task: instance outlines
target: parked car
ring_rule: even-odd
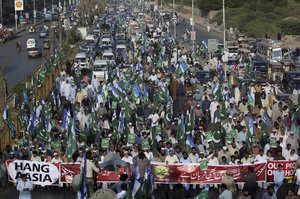
[[[47,26],[43,26],[45,27],[42,27],[40,32],[39,35],[40,38],[44,38],[48,36],[49,35],[49,31]]]
[[[37,57],[41,57],[42,55],[42,50],[39,48],[36,47],[28,49],[28,53],[27,51],[28,55],[29,58]]]

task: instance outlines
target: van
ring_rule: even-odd
[[[294,89],[300,89],[300,71],[288,71],[283,74],[283,76],[282,83],[283,87],[287,92],[288,93],[292,93]]]
[[[85,37],[85,41],[88,43],[97,43],[97,37],[94,35],[88,35]]]
[[[102,59],[106,60],[115,61],[115,58],[113,53],[111,49],[107,49],[109,50],[104,50],[103,54],[102,55]]]
[[[75,57],[75,63],[79,63],[79,68],[82,69],[90,69],[89,63],[87,57],[86,53],[84,52],[80,52],[82,53],[77,53]]]
[[[112,47],[112,43],[110,38],[104,37],[103,39],[102,37],[101,43],[101,47],[103,48],[107,48],[105,49]]]
[[[108,80],[108,65],[109,61],[108,60],[104,60],[96,59],[93,65],[93,76],[97,76],[95,77],[100,81]]]
[[[122,44],[118,44],[116,47],[116,56],[118,56],[123,55],[126,50],[126,45]]]
[[[37,42],[34,38],[31,38],[27,39],[26,45],[27,49],[29,49],[37,47]]]

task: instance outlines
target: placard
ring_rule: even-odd
[[[107,138],[103,138],[101,142],[101,146],[102,148],[106,148],[106,150],[109,146],[109,139]]]

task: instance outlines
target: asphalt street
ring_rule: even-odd
[[[44,58],[28,58],[27,53],[26,46],[26,42],[28,38],[35,38],[38,43],[38,47],[42,47],[42,41],[45,39],[40,39],[38,32],[30,34],[27,30],[18,34],[16,39],[12,40],[0,45],[0,65],[6,65],[5,73],[5,77],[7,81],[8,90],[9,94],[16,85],[24,80],[31,74],[44,62]],[[22,48],[19,54],[16,49],[16,44],[17,40],[21,42]],[[43,50],[43,53],[49,53],[48,49],[47,51]],[[41,25],[40,25],[36,27],[37,31]]]
[[[196,42],[194,43],[201,43],[203,40],[207,42],[208,39],[217,39],[221,42],[223,42],[223,38],[218,34],[214,32],[207,32],[207,29],[201,26],[197,25],[196,24],[194,28],[196,32]],[[185,20],[184,22],[182,21],[177,25],[176,30],[177,36],[177,40],[179,41],[181,40],[186,29],[190,31],[191,31],[192,27],[189,23],[189,21]],[[171,26],[170,31],[173,35],[174,33],[173,26]],[[191,44],[191,41],[189,41],[188,44]]]

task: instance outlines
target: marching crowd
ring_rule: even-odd
[[[4,161],[17,159],[55,163],[82,162],[85,151],[90,154],[89,159],[94,171],[98,171],[98,163],[104,163],[109,153],[115,153],[124,161],[133,165],[137,159],[139,163],[140,178],[144,178],[145,168],[149,161],[170,164],[178,163],[189,164],[206,160],[208,165],[235,165],[250,164],[272,160],[297,160],[294,180],[288,182],[280,165],[274,175],[274,185],[260,182],[259,187],[268,190],[263,194],[262,199],[294,199],[298,193],[300,182],[299,155],[299,128],[298,91],[294,91],[295,101],[276,97],[281,93],[280,86],[275,84],[241,83],[234,78],[234,74],[230,72],[226,82],[221,82],[224,72],[217,59],[206,63],[203,68],[213,71],[213,80],[206,82],[199,82],[196,71],[201,66],[195,62],[195,55],[181,46],[168,34],[163,34],[163,30],[158,28],[153,30],[148,29],[138,42],[131,42],[131,50],[116,58],[118,63],[110,65],[110,75],[108,79],[100,82],[96,77],[82,71],[79,82],[73,71],[64,70],[56,79],[55,87],[48,99],[39,101],[33,97],[20,106],[25,123],[20,134],[12,146],[8,145],[3,153],[0,153],[1,161],[0,175],[2,186],[6,186],[7,179]],[[246,186],[237,186],[230,171],[222,179],[219,198],[230,199],[234,195],[241,199],[255,198],[257,187],[256,176],[251,166],[247,171],[240,171]],[[122,179],[120,183],[113,185],[101,184],[116,190],[119,198],[124,198],[127,189],[126,180]],[[93,174],[91,171],[87,177],[90,195],[94,192]],[[184,185],[185,190],[196,189],[196,185]],[[173,186],[168,184],[168,189],[173,190]],[[156,183],[154,189],[159,188]]]

